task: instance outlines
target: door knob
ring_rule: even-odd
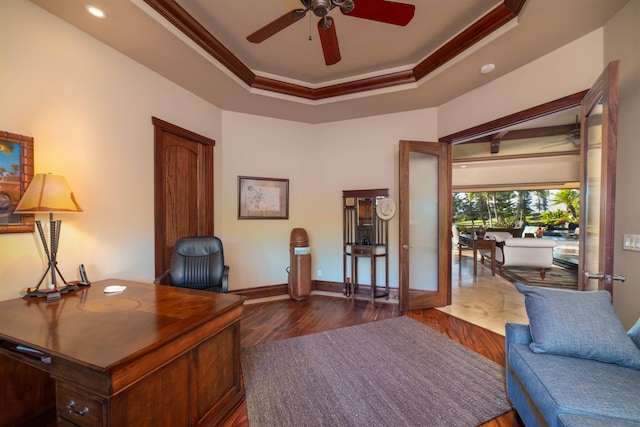
[[[586,279],[601,279],[605,276],[601,273],[594,274],[587,272],[585,272],[584,275]]]
[[[402,244],[402,249],[406,250],[410,247],[406,244],[404,244],[403,246]]]

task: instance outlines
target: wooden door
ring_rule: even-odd
[[[155,118],[151,119],[154,126],[155,176],[155,275],[158,276],[169,267],[171,258],[176,240],[182,237],[208,235],[214,235],[214,184],[213,177],[215,141]]]
[[[399,282],[400,294],[400,307],[402,311],[440,306],[451,304],[451,242],[450,235],[451,213],[451,147],[448,143],[404,141],[400,141],[400,201],[399,205],[400,225],[400,278]]]
[[[615,276],[613,269],[616,169],[618,85],[619,61],[612,61],[583,99],[581,106],[581,192],[580,237],[581,244],[579,267],[579,290],[604,289],[612,293],[614,279],[623,279]]]

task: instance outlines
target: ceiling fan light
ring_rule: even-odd
[[[355,6],[354,2],[351,0],[332,0],[333,5],[339,7],[343,13],[348,14],[352,12],[354,10]]]
[[[312,9],[314,14],[319,17],[325,17],[328,13],[331,8],[332,5],[331,0],[313,0],[312,3]]]

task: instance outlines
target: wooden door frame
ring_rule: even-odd
[[[510,127],[557,113],[574,108],[580,107],[583,99],[590,90],[585,88],[585,90],[532,107],[476,126],[439,138],[439,142],[445,142],[452,145],[453,144],[479,138],[480,136],[494,134]],[[582,238],[580,238],[580,245],[582,245]],[[452,224],[451,220],[449,224],[449,229]],[[450,171],[452,166],[450,163],[449,167]]]
[[[532,120],[573,108],[580,107],[582,100],[587,93],[588,89],[576,93],[545,103],[490,121],[446,136],[439,138],[439,142],[445,142],[453,144],[469,140],[492,133],[498,132],[506,128]]]
[[[400,218],[399,241],[399,273],[400,277],[399,286],[400,310],[404,312],[408,310],[442,306],[451,304],[452,297],[451,286],[451,243],[449,228],[444,225],[452,222],[452,211],[451,156],[452,148],[450,144],[435,142],[404,141],[400,142],[400,158],[399,162],[400,180],[400,193],[399,214]],[[417,303],[411,304],[409,282],[409,260],[408,251],[410,240],[409,222],[405,218],[409,211],[408,183],[409,179],[407,168],[403,168],[403,164],[408,164],[407,155],[412,151],[418,151],[438,156],[439,160],[438,165],[438,234],[437,238],[439,243],[438,248],[438,291],[425,295]],[[405,153],[404,146],[408,147]],[[427,147],[427,150],[418,150]]]
[[[157,215],[163,208],[166,202],[163,191],[164,175],[159,172],[164,171],[165,166],[161,148],[164,134],[169,133],[202,145],[206,159],[207,167],[203,172],[207,187],[214,189],[214,154],[215,140],[200,135],[152,116],[152,123],[154,127],[154,239],[155,273],[156,277],[162,274],[164,267],[162,263],[162,246],[163,238],[161,234],[165,228],[164,217]],[[214,194],[212,190],[203,201],[202,209],[211,213],[210,220],[204,224],[204,229],[200,231],[202,235],[214,235]]]
[[[588,124],[586,118],[601,99],[603,105],[602,118],[602,148],[600,170],[601,183],[600,187],[599,248],[599,271],[603,276],[598,282],[598,288],[613,293],[613,279],[614,275],[613,264],[615,233],[615,203],[617,150],[618,92],[619,61],[615,60],[609,63],[582,101],[581,113],[581,160],[580,183],[581,189],[587,189],[587,146]],[[584,243],[583,248],[587,243],[587,226],[586,222],[587,206],[587,197],[581,197],[580,202],[581,215],[580,220],[580,241]],[[586,250],[581,250],[579,259],[578,290],[586,290]]]

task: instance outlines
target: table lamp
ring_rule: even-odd
[[[53,220],[53,213],[70,212],[82,212],[81,208],[77,202],[69,185],[63,176],[50,174],[36,174],[13,212],[18,213],[28,214],[39,213],[49,213],[50,229],[50,237],[48,246],[41,222],[37,219],[36,224],[48,262],[48,266],[35,288],[29,288],[25,297],[45,297],[49,300],[58,299],[63,294],[79,287],[67,283],[57,267],[57,254],[61,224],[60,220]],[[50,270],[51,274],[51,282],[46,289],[40,290],[43,281]],[[56,274],[60,276],[65,287],[58,287]]]

